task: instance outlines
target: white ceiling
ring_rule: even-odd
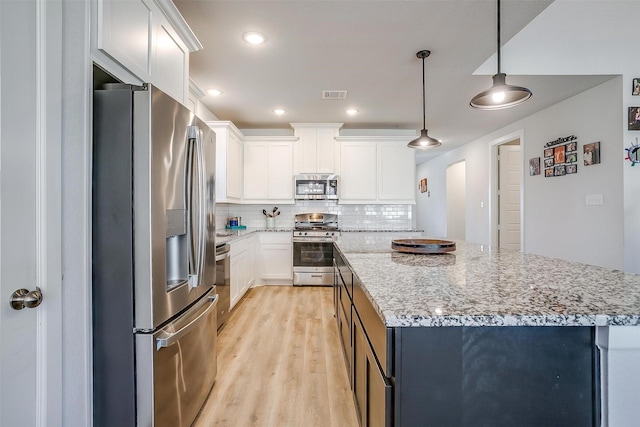
[[[426,61],[426,126],[431,136],[443,140],[442,147],[418,152],[418,163],[466,143],[601,83],[611,76],[524,76],[508,75],[506,82],[530,88],[534,95],[526,104],[507,110],[480,111],[469,108],[468,103],[475,94],[491,86],[491,76],[472,75],[496,51],[495,0],[340,0],[264,0],[260,1],[228,0],[173,0],[205,49],[191,54],[190,73],[192,79],[200,89],[218,88],[224,92],[220,97],[205,96],[201,101],[221,120],[229,120],[242,129],[290,128],[288,123],[344,123],[343,129],[409,129],[418,132],[422,127],[422,65],[415,52],[424,49],[432,51]],[[502,44],[508,41],[552,2],[547,0],[502,0]],[[266,44],[259,46],[246,45],[240,37],[247,31],[259,31],[267,36]],[[347,100],[322,100],[322,90],[348,90]],[[349,107],[358,108],[359,115],[349,117],[344,110]],[[288,113],[279,117],[272,112],[274,108],[284,108]]]

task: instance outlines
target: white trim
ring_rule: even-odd
[[[43,293],[43,303],[37,308],[36,357],[36,426],[62,425],[62,357],[61,282],[61,166],[62,36],[62,3],[35,0],[36,12],[35,28],[36,36],[35,68],[36,102],[35,157],[36,171],[36,283]]]
[[[48,287],[46,281],[47,277],[46,264],[47,257],[46,218],[47,209],[46,202],[46,123],[47,117],[46,104],[47,100],[46,91],[46,41],[46,10],[47,6],[45,2],[36,1],[36,41],[36,62],[35,66],[36,80],[36,119],[35,140],[36,148],[35,152],[36,174],[36,255],[36,285],[46,293]],[[35,400],[36,426],[46,426],[47,420],[47,346],[46,342],[47,330],[47,304],[41,304],[36,311],[36,393]]]
[[[154,0],[155,3],[169,21],[186,45],[190,52],[200,51],[204,48],[174,4],[171,0]]]
[[[206,94],[189,76],[189,90],[198,100],[204,97]]]
[[[520,159],[521,165],[523,164],[524,148],[524,129],[520,129],[497,138],[489,142],[490,185],[489,198],[489,216],[490,238],[490,246],[494,247],[498,247],[498,235],[497,231],[498,225],[498,216],[497,214],[499,209],[498,202],[496,195],[498,190],[498,165],[497,161],[498,157],[498,146],[519,138],[521,148],[520,153]],[[524,197],[525,185],[524,172],[529,169],[527,164],[527,167],[522,167],[520,182],[520,251],[524,252],[525,243],[524,222]]]

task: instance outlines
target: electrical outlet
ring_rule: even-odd
[[[603,194],[587,194],[585,200],[586,205],[589,206],[598,206],[603,205]]]

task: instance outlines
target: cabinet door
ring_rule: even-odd
[[[336,128],[318,128],[316,131],[316,169],[317,173],[331,174],[335,173],[336,170],[334,162],[336,146],[335,135],[336,137],[337,132]]]
[[[317,154],[316,133],[316,128],[299,128],[295,131],[299,139],[298,143],[299,147],[299,162],[298,173],[304,174],[305,173],[316,173]]]
[[[292,280],[292,244],[261,244],[261,279],[280,279],[290,281]]]
[[[185,96],[188,91],[188,82],[189,50],[162,14],[156,14],[155,16],[158,21],[154,26],[155,36],[153,66],[151,76],[151,82],[168,94],[180,102],[185,102]]]
[[[97,47],[105,53],[117,61],[143,81],[148,81],[151,73],[152,35],[152,6],[145,0],[126,1],[98,0]]]
[[[246,269],[247,275],[247,281],[245,291],[249,289],[253,284],[255,280],[255,235],[253,235],[247,238],[246,260],[244,268]]]
[[[242,198],[243,188],[244,163],[243,148],[242,141],[236,136],[230,133],[228,135],[227,158],[227,197],[230,198],[239,200]]]
[[[341,178],[340,185],[340,202],[357,201],[375,201],[377,197],[377,177],[376,164],[377,148],[376,143],[360,142],[342,142],[340,146],[341,168],[340,174]]]
[[[268,187],[267,198],[273,200],[293,200],[293,144],[290,142],[279,142],[273,141],[268,143],[268,172],[267,179]],[[266,156],[262,159],[264,163]]]
[[[360,425],[364,427],[387,427],[391,426],[392,387],[390,381],[384,376],[379,367],[362,325],[355,310],[353,310],[352,317],[353,348],[352,359],[353,391],[356,403],[356,408],[360,421]]]
[[[378,147],[378,199],[390,202],[393,201],[398,202],[415,203],[415,150],[397,142],[379,142]]]
[[[268,199],[268,146],[267,142],[253,142],[245,142],[244,149],[244,166],[245,170],[244,177],[244,200],[259,199]]]
[[[232,309],[238,301],[241,289],[240,280],[240,266],[238,257],[232,257],[230,263],[230,309]]]

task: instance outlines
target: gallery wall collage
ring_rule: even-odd
[[[532,158],[529,163],[531,176],[538,175],[544,170],[544,177],[552,177],[563,176],[577,173],[578,169],[578,138],[574,135],[570,135],[565,137],[560,137],[555,140],[548,142],[544,145],[543,159],[541,164],[541,157]],[[600,163],[600,141],[582,145],[582,159],[584,167]]]

